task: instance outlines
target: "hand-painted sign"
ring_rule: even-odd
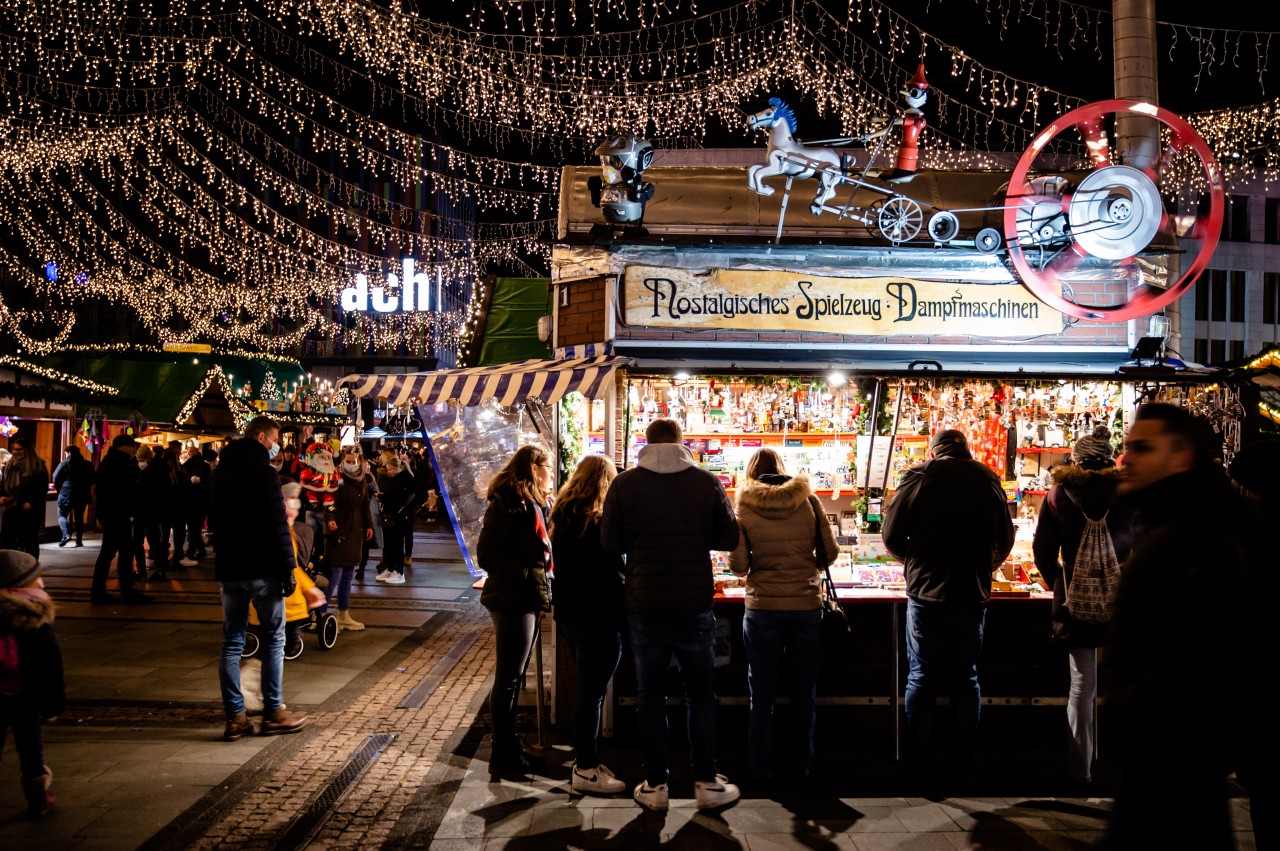
[[[922,335],[1016,337],[1059,333],[1063,328],[1062,316],[1018,284],[973,285],[888,277],[848,278],[810,275],[802,272],[716,269],[706,273],[633,264],[625,269],[624,300],[627,324],[637,326],[726,329],[787,330],[873,336],[918,336]]]

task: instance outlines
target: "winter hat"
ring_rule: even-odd
[[[302,485],[296,482],[288,482],[282,486],[282,491],[284,499],[301,499]]]
[[[1089,435],[1080,439],[1072,449],[1072,459],[1079,467],[1096,469],[1113,465],[1113,448],[1110,441],[1112,434],[1108,428],[1100,425],[1094,428],[1093,432]]]
[[[947,429],[937,433],[933,438],[930,447],[935,457],[972,458],[967,439],[961,431],[954,429]]]
[[[1280,440],[1268,439],[1250,444],[1234,455],[1229,467],[1229,475],[1238,485],[1266,499],[1274,499],[1280,495]]]
[[[6,549],[0,551],[0,589],[13,589],[21,587],[35,579],[43,571],[36,559],[24,551]]]

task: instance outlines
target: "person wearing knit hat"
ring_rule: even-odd
[[[42,587],[38,560],[25,552],[0,549],[0,737],[12,726],[21,770],[23,792],[27,800],[29,818],[39,818],[54,805],[55,798],[50,789],[52,772],[44,762],[41,721],[55,718],[65,707],[65,690],[62,659],[53,629],[54,604]]]
[[[1106,467],[1114,466],[1113,449],[1111,442],[1112,433],[1107,427],[1099,425],[1088,435],[1080,439],[1073,448],[1071,455],[1073,462],[1078,466],[1088,469],[1100,469]]]
[[[1076,619],[1066,604],[1066,592],[1073,579],[1077,554],[1088,520],[1104,520],[1116,554],[1123,560],[1132,541],[1132,515],[1118,499],[1119,471],[1112,458],[1111,432],[1104,426],[1097,426],[1091,434],[1080,439],[1072,449],[1072,464],[1059,464],[1052,469],[1052,488],[1042,504],[1033,542],[1034,561],[1046,584],[1052,589],[1051,621],[1054,638],[1067,647],[1070,682],[1067,712],[1069,734],[1066,763],[1066,775],[1079,785],[1092,782],[1094,715],[1098,686],[1096,649],[1104,644],[1110,624],[1085,622]]]

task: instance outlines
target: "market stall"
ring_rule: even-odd
[[[1218,371],[1135,360],[1133,349],[1148,323],[1126,321],[1135,295],[1180,273],[1170,248],[1153,244],[1126,265],[1070,263],[1046,281],[1054,294],[1023,286],[994,245],[939,239],[914,246],[822,208],[786,210],[785,198],[763,197],[746,168],[654,168],[645,174],[655,187],[644,229],[600,231],[587,187],[593,168],[569,166],[562,177],[561,237],[553,252],[557,345],[601,338],[631,361],[614,396],[582,408],[576,428],[584,433],[582,448],[632,465],[651,419],[670,416],[682,424],[689,450],[733,492],[753,451],[767,446],[780,452],[790,472],[808,472],[842,545],[834,580],[856,626],[848,652],[828,659],[819,701],[826,706],[885,707],[884,722],[898,724],[905,663],[902,570],[879,542],[879,521],[904,469],[924,459],[930,436],[947,427],[966,433],[977,457],[1002,478],[1017,528],[1015,551],[996,571],[981,674],[986,705],[1032,707],[1065,703],[1067,665],[1051,642],[1050,595],[1035,573],[1030,544],[1052,467],[1065,461],[1076,439],[1105,424],[1118,442],[1135,403],[1156,398],[1214,412],[1228,451],[1238,436],[1238,417]],[[745,703],[747,690],[741,628],[743,590],[720,554],[712,554],[717,569],[718,694],[722,704]],[[995,173],[932,173],[924,187],[932,205],[973,206],[1002,179]],[[633,687],[625,656],[616,684],[616,703],[632,703]],[[1108,320],[1111,307],[1127,314]]]

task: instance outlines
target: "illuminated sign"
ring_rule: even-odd
[[[624,278],[624,305],[627,324],[633,326],[715,329],[783,330],[883,337],[933,335],[1014,337],[1061,333],[1063,317],[1020,285],[970,285],[892,277],[843,278],[786,271],[715,269],[705,272],[644,266],[627,266]]]
[[[345,311],[392,313],[399,310],[425,312],[437,312],[442,309],[443,269],[437,268],[434,275],[424,271],[415,271],[415,261],[411,258],[402,260],[402,275],[388,272],[384,286],[370,288],[368,277],[362,273],[355,275],[355,286],[344,288],[341,293],[340,306]]]

